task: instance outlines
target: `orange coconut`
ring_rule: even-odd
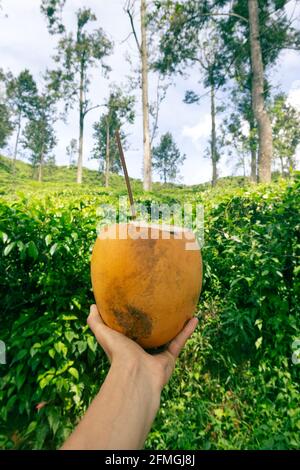
[[[201,290],[202,278],[202,262],[199,247],[194,235],[191,231],[178,228],[141,224],[132,222],[128,224],[117,224],[105,227],[98,236],[93,251],[91,263],[91,273],[93,290],[97,306],[105,323],[112,328],[127,335],[145,348],[154,348],[164,345],[176,336],[181,330],[187,321],[193,316]]]

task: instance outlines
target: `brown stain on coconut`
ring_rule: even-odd
[[[122,311],[114,309],[113,312],[119,325],[125,331],[125,335],[136,341],[140,338],[146,339],[151,335],[152,327],[152,320],[145,312],[130,305],[125,306],[125,311]]]

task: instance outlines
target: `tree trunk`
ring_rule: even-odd
[[[295,165],[292,157],[288,157],[288,176],[291,176],[293,171],[295,170]]]
[[[256,148],[253,148],[251,145],[251,169],[250,180],[255,183],[257,183],[257,155]]]
[[[83,110],[84,105],[83,100],[84,72],[84,65],[82,62],[81,66],[80,77],[80,85],[79,108],[79,147],[78,152],[77,175],[77,183],[80,184],[82,183],[82,175],[83,153],[83,142],[84,120],[84,108]]]
[[[271,182],[272,139],[272,129],[270,119],[266,109],[264,95],[264,71],[259,33],[259,23],[258,0],[248,0],[250,35],[251,61],[252,75],[252,102],[254,115],[257,122],[259,143],[259,152],[258,161],[259,165],[258,172],[259,181],[265,183]]]
[[[13,162],[13,174],[15,174],[16,165],[17,155],[19,139],[20,135],[21,125],[21,113],[19,113],[17,127],[17,133],[15,145],[14,151]]]
[[[107,119],[106,128],[106,153],[105,172],[105,187],[108,187],[109,185],[109,181],[110,161],[110,136],[109,119]]]
[[[40,156],[40,160],[38,170],[38,182],[42,182],[43,175],[43,171],[44,155],[44,151],[43,149]]]
[[[74,155],[73,150],[70,150],[69,163],[69,168],[73,167],[72,166],[73,159]]]
[[[152,176],[151,151],[150,137],[149,124],[149,108],[148,85],[148,54],[147,41],[146,18],[146,0],[141,0],[141,49],[142,75],[142,101],[143,123],[143,148],[144,152],[143,173],[143,186],[145,191],[151,190]]]
[[[249,120],[250,134],[250,143],[251,163],[251,167],[250,180],[253,182],[257,183],[257,148],[255,139],[254,134],[255,136],[255,123],[254,119],[253,110],[252,112]]]
[[[217,159],[216,138],[216,121],[215,123],[216,118],[215,97],[215,89],[214,84],[212,79],[211,82],[211,149],[212,171],[212,186],[215,186],[217,181]]]
[[[243,176],[245,179],[246,175],[246,161],[244,152],[242,156],[243,170]]]
[[[280,156],[281,168],[281,175],[284,176],[284,165],[282,156]]]
[[[166,185],[167,180],[166,175],[166,169],[163,170],[164,178],[164,182]]]

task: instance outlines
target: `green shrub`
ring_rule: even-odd
[[[299,292],[299,225],[300,183],[280,181],[267,186],[251,186],[241,181],[236,184],[224,182],[214,189],[161,188],[147,196],[136,189],[136,199],[149,205],[151,201],[203,203],[205,207],[204,284],[199,306],[200,323],[197,331],[182,354],[174,375],[163,393],[162,405],[146,444],[147,448],[224,449],[277,449],[300,448],[299,366],[292,363],[292,341],[300,337]],[[21,193],[12,188],[0,201],[0,280],[1,297],[0,338],[7,343],[8,365],[0,365],[0,448],[57,448],[77,422],[104,379],[108,368],[107,361],[85,324],[89,306],[93,302],[89,268],[91,251],[96,235],[96,208],[101,202],[115,204],[123,189],[78,188],[71,184],[64,187],[50,183],[38,187],[28,182]]]

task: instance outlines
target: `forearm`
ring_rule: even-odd
[[[138,449],[142,447],[159,407],[160,397],[160,390],[154,384],[139,361],[132,363],[113,363],[104,383],[80,423],[61,449]]]

